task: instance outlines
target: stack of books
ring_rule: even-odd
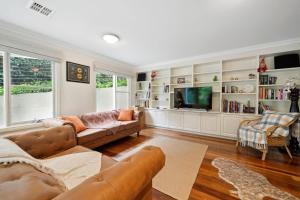
[[[244,104],[240,103],[236,101],[233,101],[223,100],[223,112],[236,113],[242,113],[244,109]]]
[[[263,99],[278,100],[287,100],[287,95],[284,94],[284,89],[280,89],[268,88],[261,87],[259,92],[259,99]]]

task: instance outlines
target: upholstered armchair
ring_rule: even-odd
[[[257,118],[249,120],[245,120],[241,122],[238,131],[237,135],[238,135],[236,146],[239,147],[239,145],[244,146],[248,146],[259,150],[263,153],[262,156],[262,160],[265,160],[266,156],[268,152],[268,147],[274,146],[279,147],[285,147],[286,150],[290,158],[292,159],[292,156],[287,146],[287,141],[290,131],[291,126],[297,126],[297,128],[293,130],[296,134],[299,134],[299,124],[300,122],[299,117],[299,113],[283,113],[271,111],[265,111],[262,117]]]

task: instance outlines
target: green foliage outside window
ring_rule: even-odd
[[[11,67],[11,83],[12,85],[11,90],[11,94],[14,95],[30,93],[37,93],[48,92],[52,91],[52,72],[51,61],[35,59],[22,57],[10,57]],[[3,96],[4,91],[3,84],[3,59],[4,58],[0,57],[0,96]]]
[[[113,75],[105,74],[96,74],[96,88],[109,88],[113,87]],[[127,80],[127,78],[119,77],[117,79],[117,87],[121,87],[126,86],[128,85]]]

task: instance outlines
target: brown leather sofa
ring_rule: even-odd
[[[134,119],[131,121],[117,121],[119,114],[120,110],[113,110],[115,111],[101,112],[89,113],[79,116],[82,121],[88,129],[85,130],[77,134],[78,144],[91,149],[95,148],[108,143],[116,140],[130,135],[136,133],[139,135],[141,129],[140,122],[143,112],[139,111],[135,111]]]
[[[120,162],[117,162],[109,157],[102,155],[102,166],[100,172],[96,175],[88,179],[69,191],[62,191],[55,181],[52,177],[37,170],[31,166],[23,163],[8,165],[0,165],[0,198],[7,200],[46,200],[50,199],[59,200],[81,200],[85,199],[90,200],[142,200],[151,199],[152,183],[152,179],[160,170],[164,166],[165,160],[164,155],[160,149],[149,145],[134,155]],[[24,150],[36,158],[41,159],[55,157],[68,154],[83,152],[91,150],[82,146],[78,145],[73,128],[69,125],[62,126],[20,134],[7,136]]]

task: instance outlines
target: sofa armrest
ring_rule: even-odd
[[[57,200],[79,200],[83,199],[96,200],[133,200],[137,198],[140,192],[142,192],[149,183],[151,183],[152,179],[161,169],[165,163],[165,157],[163,153],[160,148],[151,146],[147,146],[132,156],[124,160],[119,162],[111,167],[104,170],[100,173],[88,179],[76,187],[71,190],[61,194],[54,199]]]
[[[143,113],[142,111],[136,111],[135,109],[134,114],[134,120],[136,120],[140,121],[141,117],[142,117]]]
[[[52,128],[46,128],[39,130],[21,133],[9,135],[7,138],[14,142],[24,150],[32,156],[36,158],[45,158],[63,151],[73,147],[77,145],[77,141],[75,133],[73,128],[70,124]]]

